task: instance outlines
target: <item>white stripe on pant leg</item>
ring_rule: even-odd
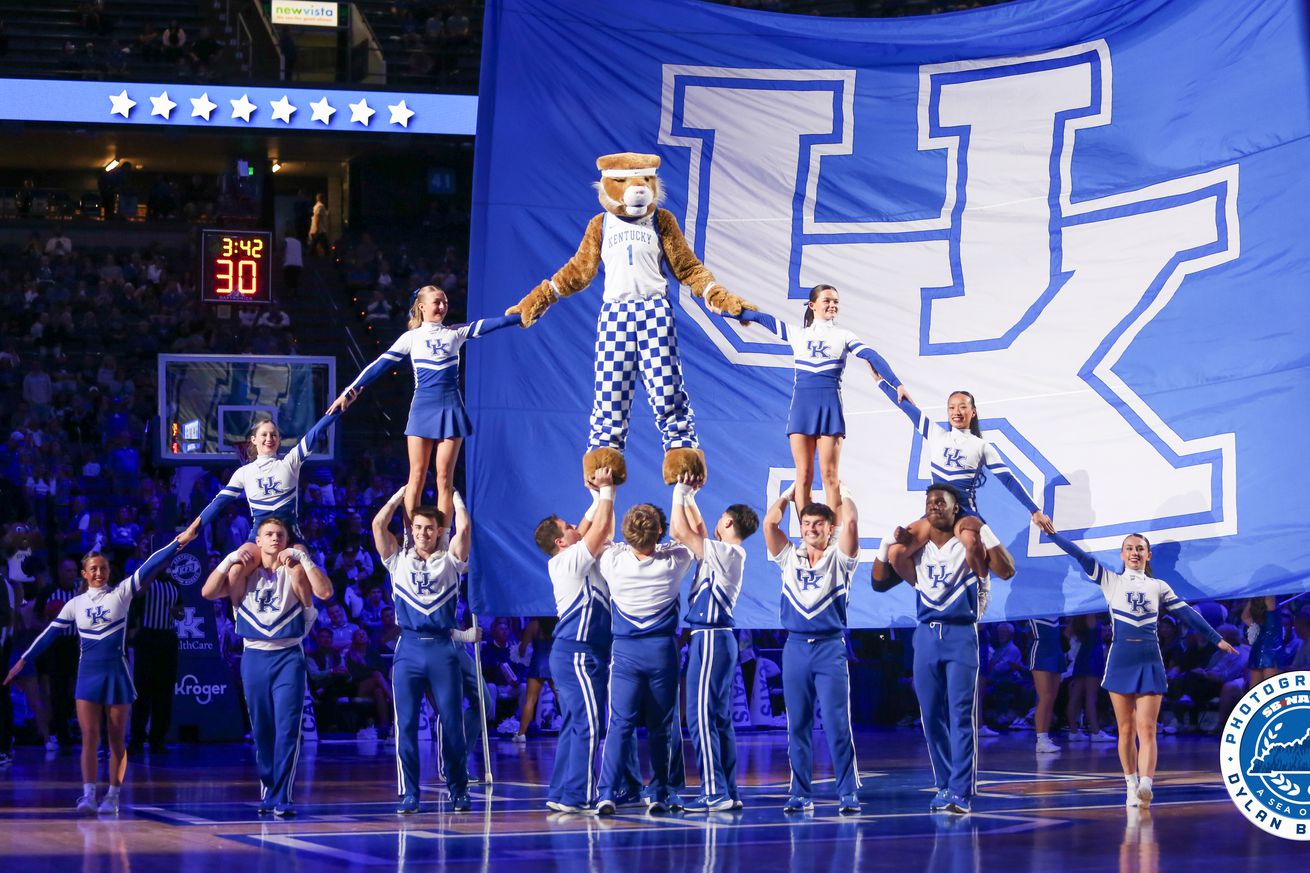
[[[397,639],[397,643],[393,653],[392,666],[393,686],[393,712],[395,717],[394,721],[396,732],[396,747],[395,756],[398,792],[402,797],[406,794],[402,759],[401,755],[402,739],[399,733],[402,727],[398,714],[397,696],[394,691],[401,686],[396,680],[399,649],[404,637]]]
[[[611,654],[611,659],[609,663],[609,704],[607,708],[606,735],[606,740],[602,749],[601,764],[601,769],[603,774],[608,758],[610,744],[610,737],[612,734],[612,719],[614,707],[613,701],[614,681],[614,665],[613,654]]]
[[[579,683],[587,720],[587,745],[588,751],[585,764],[586,768],[586,797],[584,802],[590,803],[595,795],[595,758],[599,732],[598,713],[593,687],[586,669],[586,654],[578,651],[574,656],[574,671]]]
[[[714,732],[710,727],[709,680],[713,665],[713,629],[700,634],[702,641],[701,675],[698,677],[697,686],[699,697],[697,709],[700,720],[699,730],[702,752],[703,771],[701,775],[702,781],[702,791],[705,796],[715,796],[717,792],[717,785],[714,774],[714,757],[712,743]]]
[[[851,744],[852,766],[854,774],[855,787],[858,791],[862,787],[853,731],[853,719],[850,712],[852,696],[849,667],[849,662],[843,657],[843,661],[847,676],[847,723]]]
[[[971,797],[977,793],[977,774],[979,754],[977,741],[979,696],[978,695],[978,677],[980,670],[980,663],[975,669],[971,691],[973,698],[971,710],[973,755],[972,753],[971,783],[970,787]],[[978,651],[979,640],[978,625],[974,622],[973,627],[975,632],[974,651]]]
[[[291,804],[294,787],[295,777],[303,739],[303,724],[304,700],[307,689],[307,661],[302,647],[300,653],[302,666],[305,670],[306,680],[306,686],[301,688],[297,700],[298,711],[296,720],[297,734],[286,790],[286,802]]]

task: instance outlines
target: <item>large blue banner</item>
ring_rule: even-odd
[[[471,312],[500,313],[571,257],[597,207],[595,157],[617,151],[658,153],[665,200],[697,253],[725,287],[795,324],[810,286],[830,282],[841,291],[840,323],[880,350],[933,419],[944,422],[948,391],[973,392],[984,430],[1058,527],[1116,569],[1122,536],[1140,530],[1155,543],[1154,570],[1190,599],[1307,589],[1310,543],[1294,474],[1310,418],[1305,398],[1309,359],[1310,97],[1306,10],[1298,0],[1164,0],[1029,0],[960,13],[910,19],[846,20],[759,13],[683,0],[498,0],[488,3],[477,143]],[[585,292],[558,302],[537,325],[468,346],[468,389],[477,429],[467,453],[475,522],[474,603],[482,613],[549,614],[554,604],[532,527],[551,511],[576,520],[589,501],[581,485],[601,277]],[[760,328],[721,319],[672,281],[682,363],[711,477],[699,504],[710,518],[736,500],[763,510],[795,474],[784,430],[793,377],[790,352]],[[919,437],[862,366],[847,371],[842,476],[857,497],[865,562],[894,525],[920,517],[927,471]],[[995,583],[989,620],[1097,610],[1104,602],[998,482],[980,491],[980,510],[1020,564],[1013,583]],[[631,478],[619,493],[619,509],[648,500],[667,506],[658,434],[642,398],[635,400],[627,454]],[[747,578],[737,616],[742,626],[777,626],[780,581],[759,536],[748,542]],[[883,626],[912,622],[912,590],[873,594],[863,564],[852,600],[852,625]]]

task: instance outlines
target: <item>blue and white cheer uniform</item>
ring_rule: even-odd
[[[268,518],[280,519],[287,527],[291,543],[303,541],[298,525],[299,478],[304,461],[313,453],[313,447],[319,436],[334,424],[340,413],[334,413],[320,418],[284,458],[273,455],[263,456],[238,468],[229,481],[200,514],[201,527],[208,525],[230,502],[244,495],[252,512],[252,524],[248,542],[255,542],[260,525]]]
[[[66,630],[74,628],[80,639],[80,659],[77,670],[75,698],[103,705],[129,704],[135,700],[136,693],[126,661],[125,648],[128,615],[131,603],[181,548],[176,539],[154,553],[129,577],[113,587],[91,588],[67,601],[56,616],[20,657],[30,665]]]
[[[1059,547],[1076,560],[1090,579],[1099,586],[1109,608],[1113,624],[1113,638],[1106,660],[1101,686],[1108,691],[1124,694],[1163,694],[1167,689],[1167,680],[1157,632],[1157,622],[1161,609],[1172,613],[1209,639],[1212,644],[1220,643],[1221,637],[1196,610],[1175,594],[1168,583],[1136,570],[1111,571],[1078,546],[1059,533],[1050,537]]]
[[[782,580],[781,624],[789,632],[782,654],[783,689],[788,721],[788,754],[791,771],[791,796],[809,800],[812,795],[812,735],[816,697],[821,708],[839,797],[854,794],[860,786],[850,718],[850,684],[844,633],[846,627],[851,579],[858,565],[858,558],[844,554],[834,540],[816,564],[810,565],[806,546],[798,547],[788,542],[779,553],[768,558],[780,567]]]
[[[362,389],[384,373],[389,371],[406,356],[410,357],[414,371],[415,389],[405,434],[432,440],[468,437],[473,431],[458,384],[459,352],[465,342],[506,327],[521,324],[521,316],[516,314],[482,319],[453,327],[441,323],[427,322],[402,334],[389,349],[359,374],[346,390]]]
[[[746,552],[741,546],[705,538],[690,597],[687,623],[691,629],[686,682],[688,727],[695,747],[704,796],[711,799],[739,799],[736,777],[736,742],[732,716],[732,689],[738,666],[738,644],[734,628],[733,611],[741,590]]]
[[[430,690],[436,706],[441,742],[442,768],[452,797],[467,793],[467,744],[463,721],[463,675],[460,653],[464,647],[450,636],[455,628],[460,575],[467,571],[467,563],[446,551],[437,551],[424,560],[413,547],[395,553],[384,561],[393,585],[397,624],[403,629],[393,657],[392,677],[395,711],[398,796],[418,797],[420,760],[418,740],[419,718],[423,697]]]
[[[744,310],[737,319],[760,324],[793,348],[795,377],[786,433],[791,434],[844,436],[846,431],[841,395],[841,381],[850,356],[867,360],[881,376],[895,386],[901,383],[885,359],[850,331],[835,325],[833,320],[815,319],[807,328],[790,325],[762,312]]]

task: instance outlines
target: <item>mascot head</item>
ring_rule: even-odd
[[[641,218],[655,212],[661,196],[657,172],[661,159],[655,155],[631,153],[617,153],[603,156],[597,159],[596,164],[602,178],[596,184],[600,204],[607,211],[619,217],[629,219]]]

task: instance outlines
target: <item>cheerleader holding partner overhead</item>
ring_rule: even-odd
[[[886,382],[878,386],[910,419],[918,432],[927,442],[927,453],[933,482],[951,485],[960,494],[959,517],[953,533],[966,549],[966,557],[972,571],[981,578],[987,576],[988,552],[994,547],[984,542],[982,531],[985,523],[977,511],[976,493],[990,470],[1030,512],[1034,523],[1049,535],[1055,532],[1052,521],[1040,508],[1013,474],[995,446],[982,438],[973,395],[965,391],[954,391],[948,398],[949,430],[939,426],[909,400],[903,398]],[[909,526],[910,542],[905,545],[891,545],[888,560],[896,562],[903,548],[908,556],[922,548],[927,541],[931,527],[925,518]]]
[[[315,442],[339,418],[339,412],[325,416],[315,423],[285,457],[278,458],[281,436],[277,423],[263,416],[254,420],[248,435],[249,446],[256,457],[237,469],[229,481],[187,529],[186,533],[192,537],[219,515],[226,505],[244,494],[252,515],[252,524],[248,542],[240,549],[253,560],[259,556],[259,549],[255,546],[257,533],[265,519],[279,518],[286,528],[292,543],[303,550],[302,538],[298,525],[299,476],[304,462],[312,453]]]
[[[131,705],[137,695],[127,667],[124,649],[130,604],[194,534],[184,533],[150,556],[130,577],[112,588],[109,583],[110,564],[101,553],[89,553],[81,559],[82,591],[64,604],[59,613],[16,662],[3,683],[7,686],[22,670],[26,662],[39,656],[64,629],[75,628],[81,640],[75,694],[77,715],[82,737],[81,769],[84,790],[76,805],[77,813],[87,815],[96,813],[95,794],[102,713],[108,722],[109,768],[109,789],[98,809],[99,813],[116,815],[119,810],[119,793],[125,777],[127,762],[125,740]]]
[[[849,330],[835,326],[839,305],[837,290],[832,285],[820,284],[812,289],[805,307],[803,327],[789,325],[763,312],[744,310],[739,317],[742,322],[760,324],[793,347],[795,379],[787,426],[787,430],[796,471],[794,502],[798,516],[810,502],[814,475],[814,458],[817,447],[820,474],[828,506],[840,517],[839,458],[846,429],[841,399],[841,380],[850,354],[865,359],[878,377],[896,386],[896,396],[908,402],[910,398],[886,360]]]
[[[444,290],[430,285],[416,290],[407,329],[387,351],[360,373],[330,406],[329,414],[349,407],[366,386],[409,355],[414,369],[415,389],[406,430],[409,461],[409,476],[404,497],[405,525],[420,502],[429,459],[435,455],[437,506],[446,521],[454,517],[454,469],[462,440],[473,432],[458,384],[459,352],[465,342],[509,326],[521,324],[521,315],[491,317],[452,327],[443,324],[449,305]]]
[[[1118,751],[1127,786],[1126,807],[1148,807],[1153,796],[1153,781],[1157,760],[1156,725],[1167,681],[1157,633],[1157,620],[1162,609],[1175,614],[1227,653],[1236,651],[1199,613],[1175,594],[1168,583],[1151,576],[1149,540],[1137,533],[1125,537],[1120,550],[1125,569],[1114,573],[1070,540],[1053,533],[1051,540],[1077,561],[1089,578],[1099,586],[1113,616],[1113,641],[1108,655],[1102,685],[1110,694],[1119,730]]]

